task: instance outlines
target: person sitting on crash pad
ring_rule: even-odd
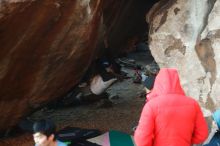
[[[96,60],[91,66],[92,66],[91,71],[89,78],[87,76],[87,80],[89,80],[89,84],[91,92],[96,95],[100,95],[109,87],[116,81],[119,79],[120,80],[123,76],[124,75],[120,75],[120,71],[121,67],[116,62],[112,61],[106,57],[104,57]]]

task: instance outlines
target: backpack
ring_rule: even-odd
[[[76,143],[72,143],[67,146],[102,146],[88,141],[84,140],[85,141],[81,141]]]
[[[101,132],[99,130],[95,129],[84,129],[76,127],[67,127],[63,129],[58,131],[56,134],[56,138],[61,141],[66,143],[70,146],[100,146],[96,144],[95,144],[91,142],[86,141],[86,139],[92,138],[97,136],[101,134]]]

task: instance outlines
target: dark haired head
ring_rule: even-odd
[[[154,84],[155,78],[155,76],[150,76],[146,78],[143,84],[144,84],[145,87],[150,90],[152,89]]]
[[[55,134],[56,128],[55,124],[51,121],[49,120],[42,120],[35,122],[33,125],[33,132],[34,134],[38,132],[43,134],[47,136],[48,137],[53,134]]]

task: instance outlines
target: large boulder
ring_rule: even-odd
[[[213,110],[220,106],[220,91],[218,88],[220,85],[220,75],[219,71],[220,57],[220,24],[218,23],[220,16],[220,0],[181,0],[162,0],[156,4],[147,15],[147,20],[150,24],[150,31],[149,35],[150,39],[150,48],[153,56],[160,67],[166,67],[177,68],[181,78],[181,82],[185,90],[186,94],[193,97],[200,102],[206,116],[210,115]]]
[[[77,84],[87,69],[92,60],[104,54],[114,56],[121,52],[126,51],[130,47],[132,48],[135,42],[146,34],[147,26],[145,19],[145,15],[150,8],[154,1],[149,2],[145,0],[110,0],[106,1],[102,0],[0,0],[0,42],[1,46],[0,55],[0,112],[2,115],[0,121],[0,131],[7,129],[11,126],[15,125],[21,117],[41,106],[63,95],[75,85]],[[106,42],[105,46],[103,42]]]
[[[0,55],[0,111],[1,115],[0,124],[0,131],[6,130],[7,128],[16,124],[20,118],[28,113],[33,109],[39,107],[48,102],[64,94],[78,82],[94,57],[96,50],[97,39],[101,21],[102,1],[100,0],[0,0],[0,42],[1,46]]]

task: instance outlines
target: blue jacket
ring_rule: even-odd
[[[209,143],[204,145],[205,146],[220,146],[220,131],[217,131],[212,138]]]

